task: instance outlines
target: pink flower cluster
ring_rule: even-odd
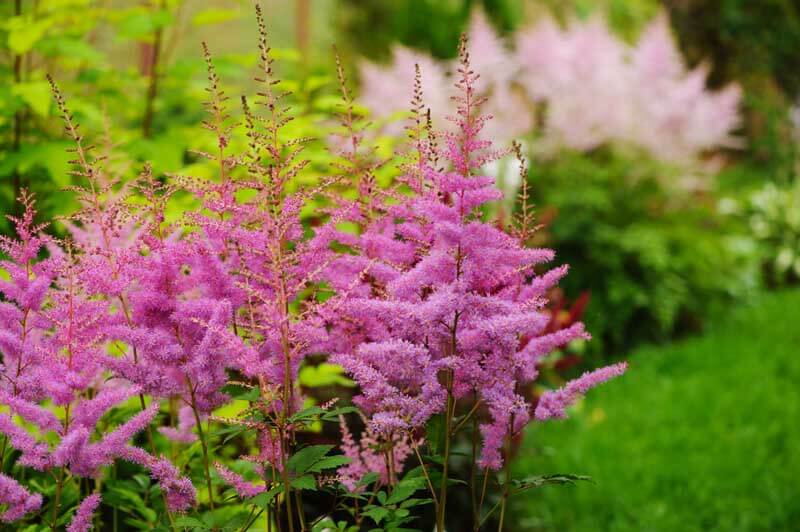
[[[356,251],[339,258],[330,269],[330,283],[345,295],[336,317],[350,332],[332,358],[351,374],[362,390],[355,403],[369,416],[370,429],[391,439],[422,427],[433,415],[454,410],[454,402],[468,402],[486,413],[480,428],[484,438],[480,466],[497,469],[502,465],[501,448],[505,439],[518,432],[530,420],[530,406],[520,392],[525,384],[537,378],[537,362],[554,349],[578,338],[589,338],[581,323],[554,333],[544,333],[549,320],[545,310],[547,293],[568,270],[565,266],[542,272],[541,266],[555,257],[551,250],[526,248],[524,241],[481,219],[481,207],[502,197],[492,177],[480,174],[482,167],[504,155],[481,135],[490,117],[479,112],[484,100],[477,89],[478,75],[473,72],[466,49],[461,48],[456,116],[450,117],[454,129],[417,140],[417,161],[402,179],[414,191],[409,195],[400,195],[385,204],[381,215],[369,217],[355,208],[353,220],[362,227],[359,236],[342,235],[341,240]]]
[[[544,106],[538,149],[546,153],[561,149],[589,150],[605,144],[620,144],[635,147],[664,162],[695,163],[704,152],[739,145],[732,133],[740,123],[738,108],[741,96],[741,89],[734,84],[715,92],[706,89],[707,68],[703,65],[688,70],[671,34],[666,15],[659,16],[643,32],[637,43],[631,47],[612,33],[602,19],[594,18],[584,22],[573,21],[564,28],[550,17],[516,33],[510,48],[499,38],[483,14],[478,10],[473,16],[468,32],[475,51],[473,63],[482,74],[481,94],[491,97],[481,110],[498,118],[497,128],[489,131],[489,136],[499,141],[523,138],[534,131],[537,104]],[[423,54],[397,47],[391,65],[381,66],[365,62],[361,66],[362,96],[379,119],[389,119],[402,110],[400,93],[403,85],[396,80],[413,80],[413,62],[427,66],[424,87],[430,102],[444,101],[450,93],[447,73],[456,70],[452,64],[439,64]],[[437,124],[443,124],[444,115],[439,111],[432,116]]]
[[[66,477],[97,477],[118,459],[143,467],[160,486],[166,510],[183,512],[196,503],[195,487],[174,464],[156,452],[154,433],[185,443],[201,440],[210,507],[214,506],[209,451],[203,427],[214,419],[213,411],[230,399],[223,391],[232,373],[258,394],[237,422],[256,435],[257,453],[247,457],[266,484],[252,484],[219,463],[216,471],[243,497],[253,497],[279,481],[291,517],[291,457],[304,398],[298,380],[299,369],[309,355],[331,355],[360,385],[356,401],[369,424],[358,445],[345,427],[342,450],[352,461],[339,472],[344,484],[352,489],[365,472],[377,472],[385,483],[393,483],[429,419],[443,413],[450,419],[462,405],[480,420],[482,468],[498,469],[503,461],[501,446],[530,422],[532,411],[522,390],[537,377],[537,361],[561,345],[588,336],[580,323],[548,333],[547,293],[567,272],[566,266],[545,270],[553,251],[526,247],[524,233],[510,233],[482,219],[482,208],[503,195],[481,168],[507,154],[484,137],[489,119],[463,42],[452,129],[439,133],[424,124],[420,83],[415,98],[414,155],[395,188],[380,190],[357,160],[358,135],[351,130],[354,149],[349,156],[359,195],[354,200],[329,192],[341,179],[313,189],[298,189],[292,182],[305,169],[301,139],[285,139],[282,128],[291,120],[275,90],[261,12],[259,115],[242,99],[248,143],[244,153],[231,153],[226,100],[207,52],[211,97],[207,127],[215,135],[216,153],[201,153],[220,167],[219,181],[203,181],[181,176],[162,184],[146,166],[137,182],[126,186],[107,176],[103,158],[92,157],[55,84],[56,101],[76,146],[77,175],[84,185],[73,189],[82,207],[72,220],[73,238],[63,243],[43,235],[43,227],[34,224],[34,199],[23,194],[24,216],[14,220],[18,239],[0,237],[7,279],[0,277],[0,401],[11,413],[0,413],[0,434],[20,455],[13,467],[57,472],[59,488]],[[592,386],[624,371],[622,364],[583,377],[543,397],[534,415],[539,419],[564,416],[564,408]],[[42,498],[0,472],[0,502],[8,507],[0,518],[10,522],[38,509]],[[174,225],[165,224],[164,209],[179,185],[194,194],[199,204]],[[300,212],[323,191],[329,206],[314,229],[301,225]],[[70,530],[85,530],[101,500],[96,493],[81,502]],[[107,414],[127,403],[137,410],[124,422],[111,424]],[[176,426],[164,426],[158,415],[167,404]],[[148,450],[130,443],[141,433],[147,434]],[[500,87],[508,79],[490,78]]]

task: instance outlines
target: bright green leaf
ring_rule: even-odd
[[[304,475],[291,480],[291,486],[296,489],[314,490],[318,487],[316,481],[313,476],[313,475]]]
[[[19,17],[11,17],[6,23],[5,27],[8,32],[7,42],[10,50],[17,55],[21,55],[31,50],[43,36],[52,23],[51,19],[45,19],[34,21],[28,17]]]
[[[314,445],[303,448],[290,458],[287,464],[289,469],[298,473],[304,473],[309,470],[309,468],[325,456],[333,447],[333,445]]]
[[[51,103],[52,97],[49,85],[46,81],[39,81],[35,82],[24,82],[12,85],[12,94],[19,97],[37,114],[44,117],[48,116]]]
[[[323,458],[311,466],[307,471],[314,472],[320,472],[324,470],[337,468],[350,463],[351,459],[343,455],[337,455],[333,456],[328,456]]]

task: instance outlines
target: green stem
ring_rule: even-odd
[[[65,472],[63,466],[60,470],[57,480],[55,496],[52,514],[51,519],[51,528],[54,532],[56,531],[56,527],[58,515],[58,511],[60,507],[63,484]]]
[[[514,417],[512,413],[509,429],[509,432],[506,440],[505,451],[505,463],[504,461],[505,478],[501,503],[500,514],[498,528],[498,532],[502,532],[504,521],[507,502],[509,495],[509,489],[511,478],[510,464],[511,462],[511,453],[512,437],[514,422]]]
[[[209,464],[209,456],[208,447],[200,416],[196,406],[196,400],[194,387],[187,376],[187,383],[190,391],[191,407],[194,415],[203,454],[203,462],[210,506],[211,510],[215,509],[213,497],[213,490],[211,480]]]
[[[287,524],[290,532],[294,532],[294,520],[291,499],[291,484],[287,464],[288,459],[286,449],[288,445],[287,437],[285,433],[281,432],[281,462],[283,465],[281,473],[284,487],[284,498],[286,513]]]
[[[452,391],[453,371],[449,369],[446,377],[447,389],[447,400],[445,416],[445,444],[441,485],[440,484],[439,507],[437,514],[437,532],[444,532],[445,528],[445,521],[447,497],[447,489],[449,469],[449,462],[451,442],[452,416],[455,401]]]

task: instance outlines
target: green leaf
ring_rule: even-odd
[[[409,498],[401,503],[400,508],[410,508],[423,505],[429,504],[433,502],[433,500],[429,498],[422,499],[416,498]]]
[[[291,416],[288,420],[292,423],[296,423],[302,421],[306,422],[314,419],[325,411],[321,407],[317,406],[311,406],[300,411]]]
[[[316,481],[312,475],[304,475],[299,477],[298,477],[291,481],[291,486],[294,488],[303,490],[314,490],[318,487]]]
[[[24,82],[12,85],[11,93],[20,98],[37,114],[43,117],[48,116],[52,98],[49,84],[45,81],[36,81],[34,82]]]
[[[399,503],[409,498],[418,490],[425,487],[426,481],[420,478],[413,478],[411,479],[404,479],[396,486],[394,488],[387,500],[385,504],[390,505]]]
[[[177,527],[190,528],[194,529],[207,530],[208,526],[198,519],[191,517],[184,516],[176,518],[173,524]]]
[[[334,469],[352,462],[349,457],[342,455],[335,455],[333,456],[326,456],[311,466],[307,471],[314,472],[320,472],[327,469]]]
[[[351,413],[358,413],[359,411],[357,407],[351,406],[347,406],[328,411],[324,414],[322,418],[325,421],[336,421],[340,415],[345,415]]]
[[[530,489],[539,487],[550,484],[573,484],[579,481],[583,481],[592,482],[591,477],[581,475],[569,474],[554,474],[550,475],[533,476],[522,479],[514,479],[509,483],[514,486],[517,491],[524,491]]]
[[[375,482],[380,478],[380,474],[373,472],[369,472],[357,483],[357,487],[361,487],[366,486]]]
[[[221,23],[236,19],[240,16],[238,10],[224,9],[219,9],[211,8],[199,12],[193,17],[192,21],[193,25],[198,26]]]
[[[309,468],[325,456],[333,447],[333,445],[314,445],[303,448],[292,456],[287,463],[287,467],[291,470],[301,474],[309,470]]]
[[[258,400],[260,396],[260,392],[258,388],[251,388],[232,384],[228,384],[222,388],[222,392],[229,395],[233,398],[238,400],[254,402]]]
[[[36,44],[45,34],[47,30],[52,24],[52,19],[33,20],[29,17],[16,16],[18,17],[12,17],[6,21],[5,28],[8,32],[7,43],[10,50],[17,55],[21,55],[31,50]]]
[[[375,506],[362,513],[368,517],[378,524],[389,515],[389,510],[382,507]]]
[[[268,506],[275,497],[275,496],[283,491],[283,485],[278,485],[267,491],[259,494],[253,497],[248,500],[249,503],[257,506],[266,510]]]
[[[315,366],[306,366],[302,368],[299,374],[299,381],[302,386],[311,387],[317,387],[338,385],[342,386],[351,387],[355,385],[353,381],[345,376],[344,368],[336,364],[322,363]]]
[[[445,428],[442,416],[437,415],[431,418],[426,425],[426,440],[432,454],[434,455],[438,455],[440,450],[443,446],[445,434]]]
[[[133,39],[143,39],[152,37],[156,30],[170,25],[173,21],[172,14],[166,10],[159,10],[151,11],[139,8],[129,10],[117,25],[117,29],[120,36],[124,38]]]

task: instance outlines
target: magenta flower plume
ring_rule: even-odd
[[[95,493],[84,498],[79,505],[77,510],[67,528],[67,532],[87,532],[93,528],[92,521],[93,515],[102,500],[100,494]]]
[[[490,117],[479,113],[485,100],[478,89],[479,77],[471,68],[465,41],[461,50],[455,115],[450,118],[456,130],[437,134],[418,144],[417,162],[403,179],[416,193],[411,196],[399,196],[394,204],[384,206],[382,215],[369,220],[355,219],[364,226],[357,241],[349,245],[360,253],[343,257],[331,267],[337,271],[330,281],[336,287],[348,287],[347,296],[340,296],[338,316],[331,316],[332,328],[341,327],[351,345],[341,341],[332,359],[344,366],[361,388],[355,401],[369,417],[369,428],[387,437],[424,426],[427,420],[455,401],[473,399],[486,420],[480,426],[484,437],[481,464],[494,469],[501,467],[500,449],[505,438],[517,433],[529,421],[529,405],[517,390],[537,376],[536,365],[542,356],[575,339],[588,337],[581,324],[553,333],[547,333],[546,293],[567,271],[563,267],[540,274],[541,265],[555,258],[551,250],[525,248],[524,240],[481,220],[480,207],[502,197],[492,177],[483,174],[481,169],[507,152],[495,149],[483,134]],[[434,163],[432,139],[443,139],[442,155],[446,163],[443,168]]]
[[[627,363],[623,362],[585,373],[580,377],[571,381],[561,388],[557,390],[544,392],[540,398],[535,411],[536,420],[542,421],[552,418],[566,418],[566,408],[570,406],[590,389],[615,377],[622,375],[627,370]]]
[[[156,458],[138,447],[128,446],[122,450],[120,457],[130,462],[140,465],[149,471],[152,478],[158,483],[166,498],[168,510],[178,512],[184,512],[194,505],[196,500],[196,490],[189,479],[180,475],[179,470],[166,458]]]
[[[50,467],[52,461],[47,444],[39,441],[25,429],[16,423],[11,417],[4,413],[0,413],[0,434],[6,435],[5,436],[12,447],[20,451],[21,455],[18,461],[20,464],[41,471],[43,471]]]
[[[253,497],[266,490],[265,486],[253,484],[224,466],[216,462],[215,467],[219,475],[225,482],[233,487],[241,498],[248,498]]]
[[[343,417],[340,416],[340,430],[342,435],[341,452],[351,461],[338,469],[339,480],[349,491],[358,491],[358,483],[369,473],[375,473],[379,475],[380,483],[386,485],[393,483],[397,477],[403,470],[406,459],[410,456],[413,451],[412,444],[408,436],[404,433],[393,435],[387,440],[385,436],[375,432],[368,427],[363,432],[358,442],[356,442]],[[392,452],[391,471],[386,458],[389,452]],[[423,441],[419,440],[415,445],[422,445]]]
[[[160,427],[158,431],[171,440],[180,443],[193,443],[198,437],[194,434],[193,430],[196,425],[196,419],[190,406],[184,405],[178,410],[178,427]]]
[[[0,516],[0,521],[8,523],[15,521],[23,517],[28,513],[38,510],[41,506],[42,502],[42,496],[38,494],[32,494],[15,480],[3,474],[0,474],[0,504],[5,505],[7,509]]]

